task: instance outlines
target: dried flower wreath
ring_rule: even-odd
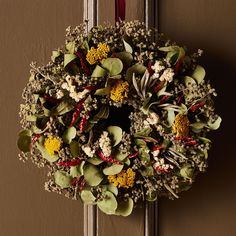
[[[196,175],[206,170],[210,140],[205,137],[210,130],[216,130],[220,125],[221,119],[214,111],[213,97],[217,95],[208,81],[204,80],[205,69],[196,62],[202,51],[190,55],[186,55],[186,48],[181,47],[159,35],[155,30],[147,29],[143,23],[134,20],[133,22],[120,22],[113,26],[96,26],[86,33],[85,24],[67,29],[65,47],[52,52],[51,60],[46,66],[38,67],[32,62],[29,82],[23,92],[25,103],[20,106],[21,123],[24,130],[19,133],[18,146],[22,152],[19,157],[23,160],[30,159],[39,167],[47,166],[49,170],[45,189],[76,199],[80,198],[86,204],[96,204],[104,213],[127,216],[131,213],[134,205],[140,200],[154,201],[161,196],[178,199],[178,193],[189,189]]]

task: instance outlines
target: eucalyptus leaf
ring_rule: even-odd
[[[103,176],[100,170],[95,166],[91,164],[88,164],[84,166],[84,177],[86,181],[87,184],[91,186],[96,186],[100,184],[103,179]]]
[[[63,101],[56,107],[55,111],[55,115],[62,115],[72,110],[74,107],[73,105],[68,103],[69,102]]]
[[[92,204],[94,203],[96,199],[90,190],[82,190],[81,192],[81,196],[80,194],[82,201],[86,204]]]
[[[73,127],[69,127],[64,133],[62,137],[63,141],[67,144],[70,144],[72,141],[76,136],[76,128],[72,126]]]
[[[54,63],[55,62],[57,58],[61,55],[60,51],[53,51],[52,54],[51,59]]]
[[[124,200],[119,202],[118,206],[115,212],[116,215],[120,215],[125,217],[130,215],[132,212],[134,204],[132,198],[128,197],[128,198]]]
[[[205,123],[201,122],[196,122],[190,125],[194,130],[199,130],[203,129],[206,125]]]
[[[113,146],[115,146],[119,144],[122,139],[122,129],[120,127],[116,126],[109,126],[107,129],[108,133],[112,136],[113,142]]]
[[[18,147],[21,151],[27,153],[25,152],[30,152],[31,146],[31,136],[20,134],[18,138],[17,145]],[[26,130],[25,133],[27,132]]]
[[[182,167],[181,167],[180,171],[180,175],[186,179],[191,179],[193,175],[193,171],[194,171],[190,164],[186,164]]]
[[[219,115],[218,117],[215,121],[215,122],[212,123],[208,122],[208,127],[213,130],[217,130],[220,126],[222,121],[222,119]]]
[[[74,54],[75,52],[75,41],[74,41],[67,43],[66,46],[67,51],[71,54]]]
[[[175,51],[179,51],[179,46],[168,46],[166,47],[160,47],[159,50],[165,52]]]
[[[72,54],[64,54],[64,67],[68,66],[69,64],[77,58],[76,55]]]
[[[123,168],[123,165],[114,164],[108,167],[106,167],[103,169],[103,173],[106,175],[115,175],[119,173],[120,173]]]
[[[186,86],[187,87],[188,87],[192,86],[196,84],[195,80],[191,77],[187,76],[184,77],[184,82]]]
[[[111,192],[116,196],[118,195],[118,188],[113,185],[114,184],[110,184],[107,186],[107,190]]]
[[[140,63],[136,63],[136,64],[128,68],[128,69],[126,73],[126,80],[129,82],[133,81],[132,80],[133,74],[138,75],[143,75],[145,72],[147,68],[142,64]]]
[[[127,52],[117,52],[119,53],[114,53],[113,56],[120,59],[122,61],[123,65],[128,66],[130,66],[133,60],[133,57],[131,53]]]
[[[95,95],[101,95],[99,96],[109,95],[111,90],[111,87],[109,86],[104,88],[98,89],[96,90]]]
[[[150,128],[145,128],[140,131],[135,133],[134,136],[135,137],[137,138],[142,137],[148,137],[151,132],[152,132],[152,128],[148,127]]]
[[[121,60],[118,58],[108,58],[104,60],[102,64],[102,67],[109,71],[109,75],[112,76],[113,76],[117,75],[121,73],[123,68],[123,64]]]
[[[112,152],[112,156],[115,157],[113,158],[119,161],[123,161],[128,155],[127,153],[122,153],[122,152],[118,150],[119,151],[117,151],[113,153]]]
[[[168,110],[168,116],[167,118],[169,125],[170,128],[173,124],[175,119],[175,112],[172,110]]]
[[[148,166],[146,167],[145,167],[139,170],[143,177],[144,176],[153,176],[154,174],[154,170],[152,166]]]
[[[96,66],[92,73],[91,77],[97,77],[98,78],[106,76],[107,72],[105,69],[98,65],[96,65]]]
[[[56,184],[62,188],[67,188],[71,186],[72,177],[69,175],[64,171],[56,171],[54,174],[54,179]]]
[[[21,130],[18,134],[18,136],[31,136],[32,135],[32,131],[30,130]]]
[[[85,162],[86,161],[82,161],[82,162],[75,166],[71,166],[70,169],[70,174],[72,177],[76,177],[84,175],[83,174],[83,169]]]
[[[104,195],[105,195],[105,198],[102,200],[97,202],[97,205],[100,210],[105,213],[109,215],[114,214],[115,214],[115,212],[117,208],[118,204],[117,205],[117,201],[115,197],[112,192],[106,191]]]
[[[78,142],[74,140],[71,142],[70,143],[70,151],[73,157],[78,157],[80,153],[80,147]]]
[[[191,75],[197,82],[199,85],[204,79],[206,74],[205,70],[202,66],[198,65],[197,65],[192,75]]]
[[[94,165],[98,165],[102,163],[104,161],[97,157],[93,157],[86,160],[88,161],[88,162]]]

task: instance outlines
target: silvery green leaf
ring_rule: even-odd
[[[177,46],[168,46],[166,47],[160,47],[158,50],[165,52],[176,51],[180,50],[179,49],[179,47]]]
[[[133,74],[138,75],[143,75],[147,68],[142,64],[140,63],[136,63],[136,64],[128,68],[127,73],[126,71],[126,76],[125,76],[127,81],[130,82],[131,82],[133,75]]]
[[[111,90],[111,87],[107,86],[109,87],[98,89],[96,90],[95,95],[101,95],[99,96],[109,95]]]
[[[118,188],[113,185],[114,184],[110,184],[107,186],[107,190],[111,192],[116,196],[118,195]]]
[[[78,142],[74,140],[70,142],[70,151],[73,157],[78,157],[80,153],[80,147]]]
[[[222,119],[219,115],[215,122],[212,123],[208,122],[208,127],[213,130],[217,130],[220,126],[222,121]]]
[[[139,170],[139,171],[142,175],[143,176],[153,176],[154,174],[154,170],[152,166],[148,166],[144,168]]]
[[[76,55],[72,54],[64,54],[64,67],[66,67],[68,65],[77,58]]]
[[[104,194],[105,196],[103,200],[97,202],[97,205],[100,210],[109,215],[114,214],[116,210],[118,205],[115,197],[112,192],[106,191]]]
[[[135,133],[134,136],[135,138],[142,137],[148,137],[151,132],[152,132],[152,128],[148,127],[149,128],[145,128],[140,131]]]
[[[103,176],[100,170],[95,166],[91,164],[88,164],[84,166],[84,177],[86,181],[87,184],[91,186],[96,186],[100,184],[103,179]]]
[[[185,164],[185,165],[181,167],[180,171],[180,175],[185,178],[187,179],[191,179],[193,175],[193,169],[190,164]]]
[[[72,126],[73,127],[69,127],[64,133],[62,137],[63,141],[67,144],[70,144],[72,140],[76,137],[76,128]]]
[[[63,101],[56,107],[55,111],[55,115],[62,115],[72,110],[74,107],[73,105],[68,103],[69,102]]]
[[[53,51],[52,54],[51,59],[54,63],[56,59],[57,58],[61,55],[60,51]]]
[[[206,125],[205,123],[201,122],[196,122],[190,125],[190,126],[193,132],[194,131],[195,133],[199,133]]]
[[[74,54],[75,52],[75,41],[74,41],[67,43],[66,46],[67,51],[71,54]]]
[[[96,199],[90,190],[82,190],[81,193],[81,195],[80,195],[83,202],[83,203],[88,204],[92,204],[94,203]]]
[[[106,76],[107,72],[106,70],[98,65],[96,65],[96,66],[92,73],[91,77],[96,77],[97,78]]]
[[[122,153],[122,152],[118,150],[119,151],[117,151],[113,153],[112,154],[112,155],[115,159],[119,161],[123,161],[128,155],[127,153]]]
[[[123,64],[121,60],[118,58],[108,58],[104,60],[102,64],[102,67],[109,71],[109,75],[112,76],[113,76],[117,75],[121,73],[123,68]]]
[[[130,43],[129,45],[124,39],[123,41],[125,49],[125,51],[130,53],[131,55],[133,52],[133,50],[131,46],[130,47]]]
[[[175,112],[172,110],[168,110],[168,115],[167,119],[170,127],[173,125],[175,118]]]
[[[20,150],[25,153],[28,152],[30,152],[31,146],[31,136],[25,135],[22,133],[24,132],[26,135],[27,131],[23,131],[22,131],[18,138],[17,145]]]
[[[82,161],[82,162],[75,166],[71,166],[70,169],[70,174],[73,178],[75,177],[82,176],[83,174],[83,167],[85,163],[85,161]]]
[[[102,163],[104,161],[97,157],[91,157],[93,158],[89,158],[87,161],[92,164],[94,165],[98,165]]]
[[[56,171],[54,174],[54,179],[56,184],[62,188],[67,188],[71,186],[72,177],[69,175],[64,171]]]
[[[123,135],[122,133],[122,129],[120,127],[116,126],[109,126],[107,129],[108,133],[111,135],[113,142],[113,146],[115,146],[119,144],[122,139]]]
[[[210,139],[203,137],[198,137],[198,139],[204,143],[210,143],[212,141]]]
[[[132,198],[128,197],[128,198],[124,200],[119,202],[118,205],[117,210],[116,208],[115,214],[118,215],[126,217],[130,215],[132,212],[134,204]]]
[[[103,169],[103,173],[106,175],[115,175],[119,173],[120,173],[123,168],[123,165],[114,164],[108,167],[106,167]]]
[[[127,52],[117,52],[119,53],[114,53],[113,55],[115,58],[119,58],[123,63],[123,65],[128,66],[130,66],[133,60],[133,55],[132,57],[131,53]]]
[[[142,94],[141,93],[138,85],[137,82],[135,75],[134,73],[132,77],[132,82],[137,93],[141,98],[142,96]]]
[[[192,75],[192,76],[197,82],[199,85],[204,79],[206,74],[205,70],[202,66],[198,65],[197,65]]]

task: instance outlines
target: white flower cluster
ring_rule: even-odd
[[[165,69],[165,66],[164,66],[162,61],[156,61],[154,65],[150,67],[154,70],[154,74],[152,76],[153,79],[158,78],[159,78],[160,81],[163,81],[172,82],[174,74],[174,70],[171,68],[169,68]],[[160,73],[163,71],[164,69],[164,71],[160,77]]]
[[[165,164],[165,162],[164,158],[158,158],[160,151],[161,150],[156,150],[152,152],[153,156],[156,161],[153,166],[153,167],[156,171],[161,173],[165,173],[169,171],[169,169],[173,169],[173,166],[169,164]]]
[[[63,83],[61,87],[66,90],[69,91],[69,96],[75,100],[77,102],[78,102],[84,98],[85,98],[86,94],[90,92],[89,90],[85,89],[81,92],[77,92],[76,86],[74,85],[75,77],[72,77],[68,75],[65,79],[67,81]]]
[[[91,147],[87,145],[83,145],[82,148],[82,149],[87,156],[92,158],[94,156],[95,152],[96,151],[91,148]]]
[[[149,125],[154,125],[158,123],[159,121],[159,117],[155,112],[150,112],[148,115],[148,117],[145,121],[144,119],[144,124],[147,128]]]
[[[112,150],[111,142],[111,138],[110,140],[109,135],[107,131],[103,131],[103,132],[99,140],[99,145],[104,155],[105,156],[107,157],[111,155],[111,148]]]

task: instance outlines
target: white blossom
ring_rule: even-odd
[[[160,81],[163,81],[172,82],[174,74],[174,70],[172,68],[169,68],[165,69],[163,73],[160,77],[160,79],[159,77]]]
[[[83,144],[82,149],[87,156],[89,157],[93,157],[95,153],[95,149],[94,151],[90,146],[86,145],[84,145]]]
[[[165,66],[162,65],[164,64],[160,61],[156,61],[154,65],[152,66],[151,67],[153,71],[154,69],[154,74],[152,76],[153,79],[158,78],[159,78],[160,74],[161,71],[165,69]]]
[[[111,138],[110,140],[109,135],[107,131],[103,131],[103,132],[99,140],[99,145],[104,155],[105,156],[107,157],[111,155]]]
[[[164,158],[162,158],[158,159],[158,161],[156,163],[155,162],[153,166],[156,171],[162,173],[164,172],[165,173],[169,171],[169,169],[173,169],[173,166],[169,164],[165,164],[165,162]]]
[[[56,94],[56,98],[59,99],[61,99],[64,95],[64,94],[62,90],[58,90]]]

